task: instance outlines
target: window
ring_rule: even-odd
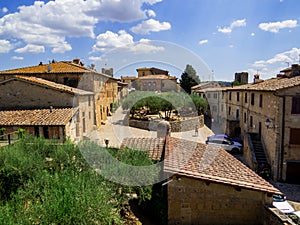
[[[247,115],[245,111],[244,116],[244,123],[248,122],[247,121]]]
[[[251,105],[254,105],[254,101],[255,97],[254,93],[251,93]]]
[[[300,114],[300,97],[293,97],[292,100],[292,109],[291,113],[294,114]]]
[[[208,93],[207,96],[207,98],[210,98],[210,93]]]
[[[248,96],[246,92],[244,98],[245,96],[244,101],[246,104],[248,102],[248,98],[247,100]]]
[[[91,106],[91,98],[92,97],[88,96],[88,106]]]
[[[228,110],[228,115],[232,114],[231,113],[231,107],[229,107]]]
[[[221,104],[221,112],[225,111],[224,110],[224,104]]]
[[[214,105],[212,108],[213,112],[217,112],[217,106]]]
[[[229,92],[229,99],[231,102],[231,96],[232,98],[231,94],[233,93]]]
[[[241,93],[237,92],[237,99],[238,103],[240,99],[240,94]]]
[[[150,87],[151,86],[151,82],[148,82],[148,86]]]
[[[262,107],[263,101],[263,96],[264,95],[260,94],[259,99],[259,107]]]
[[[290,144],[299,145],[300,145],[300,137],[299,139],[300,135],[300,129],[298,128],[291,128],[290,131]]]
[[[250,116],[250,127],[253,127],[253,118],[254,117]]]
[[[217,93],[213,93],[215,94],[213,95],[216,100],[218,96],[218,94]]]
[[[239,109],[236,109],[236,120],[239,120]]]

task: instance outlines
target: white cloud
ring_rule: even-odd
[[[0,40],[0,53],[8,53],[13,47],[13,45],[7,40]]]
[[[246,26],[246,19],[240,19],[242,20],[237,20],[232,22],[229,27],[218,28],[218,31],[222,33],[231,33],[233,29],[238,27],[242,27]]]
[[[146,11],[148,16],[151,17],[156,17],[156,13],[152,10],[148,10]]]
[[[148,34],[151,32],[158,32],[163,30],[167,30],[171,29],[171,24],[167,22],[160,22],[156,20],[152,19],[151,19],[144,21],[136,26],[132,27],[131,30],[133,32],[137,34]]]
[[[71,45],[66,42],[64,42],[55,47],[53,47],[52,52],[53,53],[65,53],[67,51],[71,51],[72,49]]]
[[[260,29],[266,31],[270,32],[275,33],[279,32],[280,29],[289,28],[293,28],[297,27],[297,20],[287,20],[279,22],[278,22],[260,23],[259,26]]]
[[[18,56],[14,56],[12,57],[11,58],[11,59],[16,60],[24,60],[24,57]]]
[[[25,46],[26,47],[20,48],[15,50],[16,53],[43,53],[45,52],[45,48],[44,46],[38,45],[29,44]]]
[[[255,37],[255,33],[251,33],[252,38],[254,35]]]
[[[4,7],[3,6],[2,11],[3,13],[7,13],[8,12],[8,8]]]
[[[141,53],[158,51],[162,51],[164,49],[163,48],[150,44],[150,41],[146,39],[141,39],[140,41],[134,42],[133,36],[132,36],[125,31],[121,29],[118,33],[114,33],[110,31],[108,31],[104,33],[97,36],[97,41],[95,45],[93,47],[93,51],[96,52],[106,52],[113,49],[118,48],[119,50],[123,49],[124,51],[128,51],[136,53]]]
[[[291,64],[299,62],[300,48],[292,48],[291,50],[276,54],[275,56],[269,59],[265,60],[260,60],[255,62],[250,66],[253,67],[248,70],[251,71],[259,71],[259,73],[265,76],[271,77],[275,77],[275,75],[279,73],[279,71]]]
[[[208,40],[207,39],[199,41],[199,45],[207,44],[208,42]]]
[[[125,31],[124,30],[120,30],[118,33],[114,33],[110,31],[108,31],[97,36],[96,40],[96,44],[93,46],[93,50],[96,51],[104,52],[110,49],[128,46],[128,45],[132,45],[134,43],[133,38],[132,36]]]
[[[144,6],[144,4],[153,5],[157,3],[163,1],[161,0],[100,0],[102,1],[96,0],[89,0],[94,3],[94,7],[93,8],[89,10],[89,15],[91,15],[97,18],[102,21],[110,21],[127,22],[131,22],[147,18],[146,14],[147,14],[148,10],[143,10]]]
[[[3,16],[0,20],[0,36],[6,39],[14,39],[25,42],[26,44],[41,45],[52,48],[52,52],[61,53],[73,49],[67,42],[67,38],[72,37],[88,37],[95,38],[94,29],[96,24],[102,21],[113,21],[126,22],[135,21],[147,18],[147,16],[155,16],[155,11],[147,9],[147,6],[155,4],[162,0],[56,0],[47,2],[41,1],[35,1],[32,5],[26,6],[24,5],[19,7],[17,12]],[[6,8],[2,8],[2,11],[6,11]]]

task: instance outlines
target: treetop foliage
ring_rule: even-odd
[[[192,87],[200,83],[200,79],[198,75],[197,75],[195,70],[190,64],[186,65],[185,71],[182,73],[180,81],[180,85],[183,90],[187,93],[190,94],[191,92],[191,87]]]

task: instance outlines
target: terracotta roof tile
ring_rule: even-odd
[[[80,74],[91,73],[100,75],[110,79],[116,80],[120,80],[117,78],[115,78],[106,74],[98,72],[94,70],[90,69],[78,64],[74,63],[70,61],[59,61],[61,62],[56,62],[34,66],[27,67],[8,70],[0,71],[0,75],[16,75],[37,76],[37,74],[50,74],[48,75],[55,74]]]
[[[56,89],[60,91],[64,91],[70,93],[80,95],[93,95],[93,93],[81,89],[75,88],[65,85],[57,83],[40,78],[29,76],[31,77],[25,76],[21,76],[17,75],[19,76],[14,76],[14,78],[3,81],[2,83],[8,82],[14,79],[17,79],[22,81],[26,81],[32,83],[41,85],[46,86],[51,88]]]
[[[76,110],[72,108],[63,108],[61,109],[52,109],[52,113],[49,109],[23,110],[5,111],[0,111],[0,126],[21,126],[44,125],[65,125],[70,121],[74,114]]]
[[[154,160],[161,160],[164,146],[164,142],[165,142],[163,138],[125,138],[122,142],[121,148],[122,148],[126,147],[131,149],[147,151],[150,158]]]
[[[29,74],[40,73],[80,73],[91,72],[91,70],[86,68],[83,66],[70,62],[66,61],[63,61],[59,62],[55,62],[53,63],[40,65],[28,67],[14,69],[2,71],[1,70],[0,74],[26,74],[31,73]]]
[[[296,77],[286,78],[274,78],[266,80],[260,83],[252,84],[247,84],[239,86],[236,86],[232,88],[228,88],[227,91],[234,90],[244,90],[263,91],[276,91],[282,89],[294,87],[300,85],[300,76],[294,76]]]
[[[204,144],[170,137],[172,138],[167,138],[164,169],[165,172],[177,173],[186,176],[209,181],[232,185],[244,188],[258,190],[270,193],[282,193],[269,183],[224,150],[224,149]]]

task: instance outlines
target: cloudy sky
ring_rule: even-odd
[[[282,69],[294,63],[299,63],[300,47],[300,4],[299,0],[146,0],[63,0],[43,1],[21,0],[17,1],[7,0],[0,0],[0,70],[37,65],[41,62],[46,63],[53,59],[57,61],[79,58],[87,65],[95,64],[98,71],[103,67],[113,67],[117,76],[126,75],[136,75],[135,68],[154,66],[169,70],[171,74],[179,77],[187,64],[191,64],[196,70],[202,80],[232,80],[235,72],[248,71],[251,79],[254,74],[259,73],[263,79],[273,77]]]

